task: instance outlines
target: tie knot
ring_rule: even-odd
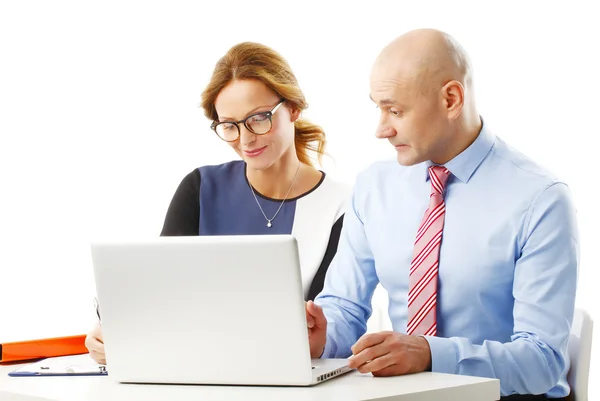
[[[442,194],[446,183],[449,176],[450,172],[445,166],[439,166],[430,166],[428,170],[429,170],[429,174],[432,186],[431,194]]]

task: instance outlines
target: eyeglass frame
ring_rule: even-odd
[[[213,121],[210,127],[220,139],[226,142],[234,142],[238,140],[241,136],[241,132],[239,124],[243,123],[246,129],[250,132],[255,135],[264,135],[270,132],[272,128],[272,118],[274,114],[278,109],[286,100],[282,97],[279,102],[270,110],[265,112],[260,112],[252,114],[241,120],[237,121]],[[271,124],[271,128],[263,133],[257,133],[252,130],[246,123],[250,118],[254,117],[265,114],[269,120]],[[223,138],[218,134],[217,129],[218,125],[225,124],[235,124],[238,131],[237,137],[233,140],[227,140]]]

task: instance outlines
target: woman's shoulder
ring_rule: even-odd
[[[201,176],[210,175],[223,175],[243,173],[244,171],[244,162],[240,160],[235,160],[228,162],[219,164],[211,165],[205,165],[197,168],[196,171],[198,171]]]
[[[335,209],[344,210],[351,196],[352,186],[345,182],[331,177],[323,172],[323,177],[320,183],[311,191],[305,195],[306,201],[310,200],[313,203],[324,205],[335,205]]]
[[[201,181],[208,182],[208,181],[217,180],[235,175],[244,173],[244,166],[242,161],[237,161],[233,161],[215,165],[205,165],[196,168],[187,174],[182,180],[179,187],[188,188],[199,188]]]
[[[329,195],[334,195],[337,197],[345,198],[350,196],[352,190],[352,186],[350,183],[334,178],[324,173],[325,176],[321,185],[323,192],[325,192]]]
[[[330,175],[326,175],[325,180],[328,184],[327,185],[334,187],[338,189],[347,191],[351,191],[352,187],[352,183],[335,178]]]

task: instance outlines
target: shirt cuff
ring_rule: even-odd
[[[320,358],[333,358],[337,350],[337,346],[335,342],[330,336],[331,335],[327,334],[327,338],[323,353],[322,354]]]
[[[455,374],[458,363],[458,358],[455,343],[451,340],[452,339],[432,336],[423,336],[428,341],[431,352],[432,365],[430,370],[433,372]]]

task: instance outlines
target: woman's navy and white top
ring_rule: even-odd
[[[221,165],[200,167],[189,174],[182,180],[171,202],[165,220],[161,236],[212,235],[245,235],[290,234],[297,238],[305,299],[313,299],[322,290],[326,271],[337,250],[343,219],[343,213],[350,194],[350,186],[330,179],[323,173],[320,181],[312,190],[298,197],[286,200],[272,223],[272,227],[267,227],[267,222],[257,204],[246,176],[246,164],[242,161],[233,161]],[[267,217],[271,219],[283,201],[265,197],[255,190],[256,197]]]

